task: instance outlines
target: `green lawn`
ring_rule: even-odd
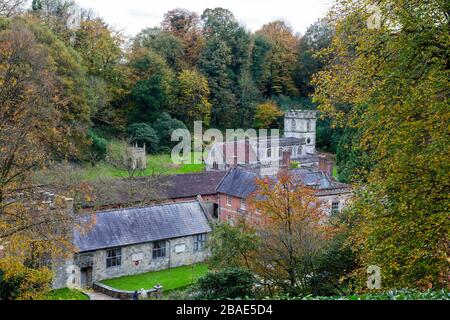
[[[197,264],[189,266],[185,266],[154,272],[145,273],[131,276],[126,276],[118,278],[103,280],[102,283],[117,289],[131,291],[143,289],[150,289],[159,284],[163,286],[164,293],[165,292],[176,289],[183,288],[195,283],[197,279],[207,273],[208,269],[207,264]]]
[[[163,155],[152,155],[148,156],[148,165],[146,170],[138,174],[138,176],[149,176],[153,174],[157,174],[170,175],[179,174],[198,173],[204,171],[206,165],[202,164],[188,164],[176,165],[172,163],[171,156],[170,154],[165,154]],[[128,173],[124,170],[120,170],[112,166],[105,163],[101,163],[93,167],[87,164],[86,163],[83,174],[84,178],[91,181],[97,177],[126,177]],[[193,159],[202,160],[202,152],[196,152],[191,155]]]
[[[66,288],[62,288],[64,289],[58,289],[50,291],[48,295],[45,300],[89,300],[89,298],[85,295],[79,291],[77,290]]]

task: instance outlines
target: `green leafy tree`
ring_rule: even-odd
[[[105,159],[108,149],[108,141],[105,139],[101,137],[91,130],[88,133],[88,137],[91,141],[91,145],[89,149],[88,156],[89,154],[89,160],[93,166],[99,162]]]
[[[449,5],[447,1],[395,1],[385,0],[377,2],[381,18],[379,25],[371,25],[371,14],[366,11],[371,1],[353,1],[350,7],[346,1],[341,1],[330,18],[336,26],[336,35],[328,52],[333,58],[329,67],[318,74],[315,79],[316,90],[315,99],[320,105],[320,109],[333,117],[337,123],[355,129],[360,137],[351,147],[352,151],[361,152],[363,164],[368,157],[372,165],[367,168],[358,168],[357,180],[365,183],[357,194],[353,207],[353,246],[361,263],[360,276],[366,279],[365,270],[370,264],[381,267],[384,288],[403,287],[445,287],[448,283],[449,266],[448,261],[448,238],[449,222],[448,218],[449,162],[443,160],[450,152],[448,140],[448,125],[450,117],[448,98],[450,73],[448,55],[449,33]]]
[[[298,49],[299,41],[297,37],[293,34],[292,28],[282,21],[275,21],[263,26],[257,33],[260,37],[264,37],[270,44],[268,47],[261,39],[259,43],[263,43],[265,49],[270,48],[270,52],[266,52],[264,64],[260,67],[263,75],[267,76],[266,83],[263,87],[266,90],[265,95],[269,97],[285,94],[294,96],[298,94],[293,79],[295,64],[295,56]]]
[[[132,144],[133,143],[137,143],[141,145],[145,144],[147,152],[152,153],[157,153],[159,150],[159,140],[158,136],[156,132],[149,124],[145,123],[134,123],[128,127],[127,132]]]
[[[215,225],[208,241],[208,247],[211,251],[211,255],[208,261],[211,268],[216,268],[218,269],[230,267],[235,267],[250,268],[250,254],[258,245],[258,238],[253,229],[247,227],[244,221],[240,221],[235,227],[227,223],[220,223]]]
[[[154,130],[155,130],[159,140],[160,148],[160,152],[170,152],[173,147],[178,143],[176,142],[172,142],[171,139],[173,131],[179,129],[187,129],[184,123],[178,120],[173,118],[167,113],[163,113],[157,120],[153,125]]]
[[[196,71],[194,70],[183,70],[178,77],[178,97],[176,105],[176,112],[179,117],[193,129],[193,121],[203,121],[205,125],[209,125],[211,114],[211,104],[208,99],[209,99],[210,92],[207,79]]]
[[[167,65],[163,58],[150,49],[140,48],[131,53],[129,66],[131,70],[131,75],[132,87],[130,92],[131,112],[130,117],[132,121],[140,121],[151,122],[155,121],[160,113],[169,110],[173,94],[173,86],[174,76],[172,71]]]
[[[268,102],[261,104],[256,108],[255,121],[255,125],[259,128],[267,129],[272,128],[276,124],[279,117],[283,116],[284,114],[279,108],[274,101],[268,101]]]
[[[158,28],[148,28],[141,31],[136,37],[134,41],[134,45],[135,49],[142,47],[151,49],[165,59],[165,60],[169,67],[176,71],[180,71],[186,67],[185,52],[183,41],[179,38],[167,31],[164,31]]]

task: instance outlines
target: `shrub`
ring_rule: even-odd
[[[215,272],[210,272],[198,280],[196,287],[197,292],[195,297],[202,300],[223,299],[235,299],[239,298],[254,297],[253,288],[255,284],[255,279],[249,271],[239,268],[227,268],[223,270]]]
[[[134,123],[129,126],[127,130],[128,135],[132,143],[145,144],[147,149],[147,153],[157,153],[159,150],[159,140],[158,136],[156,132],[149,124],[145,123]]]
[[[108,145],[108,141],[105,139],[99,136],[94,132],[89,130],[88,134],[88,138],[91,140],[91,144],[89,152],[89,158],[90,162],[94,165],[98,162],[99,162],[105,159],[107,153]]]
[[[47,268],[33,269],[25,266],[21,263],[8,259],[0,259],[0,299],[9,300],[33,300],[40,299],[46,295],[50,290],[50,286],[52,277],[52,272]]]

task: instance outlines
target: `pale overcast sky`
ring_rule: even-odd
[[[175,8],[184,8],[201,14],[205,8],[223,7],[232,11],[237,19],[249,29],[253,31],[257,30],[264,24],[271,21],[279,19],[286,21],[294,28],[295,32],[304,33],[307,27],[318,19],[324,16],[328,9],[333,4],[334,0],[75,0],[81,7],[90,8],[114,28],[124,31],[128,35],[134,35],[144,28],[147,27],[159,26],[165,12]]]

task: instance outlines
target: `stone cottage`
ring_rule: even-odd
[[[206,242],[211,229],[210,224],[212,220],[205,207],[200,200],[194,201],[127,209],[95,212],[95,224],[85,232],[74,230],[73,239],[77,252],[71,260],[59,265],[55,269],[54,288],[73,287],[87,287],[100,280],[188,265],[204,261],[207,257]],[[80,222],[87,222],[93,217],[83,216]]]

